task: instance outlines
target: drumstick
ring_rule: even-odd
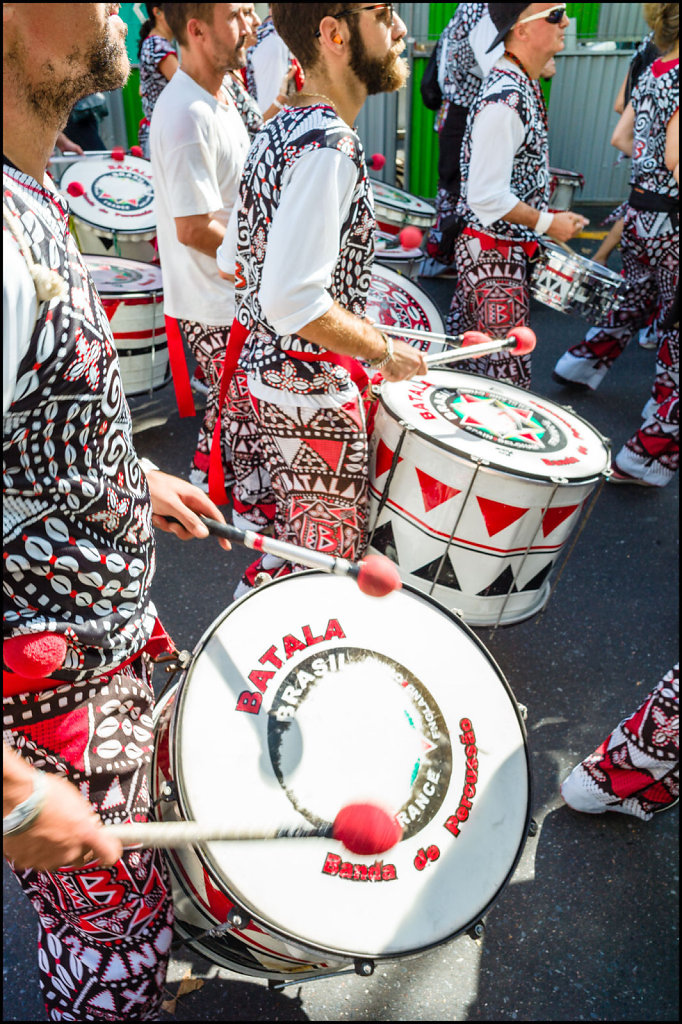
[[[371,855],[382,853],[399,843],[402,835],[402,828],[392,815],[374,804],[348,804],[341,809],[333,821],[310,828],[294,826],[247,831],[240,831],[220,825],[206,825],[193,821],[133,823],[105,826],[108,834],[119,840],[126,847],[139,845],[148,848],[176,848],[204,842],[258,840],[285,838],[330,838],[341,842],[347,849],[356,854]]]
[[[253,531],[243,531],[231,525],[200,515],[202,521],[212,533],[253,550],[279,557],[287,561],[302,564],[334,575],[349,576],[357,581],[359,589],[370,596],[381,597],[401,588],[402,582],[396,565],[383,555],[371,554],[359,562],[355,562],[264,536]],[[178,523],[177,519],[163,516],[171,523]]]
[[[512,355],[520,356],[531,352],[536,344],[536,337],[530,329],[525,327],[519,327],[512,332],[504,339],[495,339],[489,338],[486,342],[469,345],[463,345],[459,350],[437,353],[426,354],[423,359],[429,367],[434,367],[481,356],[508,349]]]
[[[418,340],[441,342],[449,347],[458,348],[467,344],[473,344],[489,340],[489,336],[479,331],[468,331],[458,335],[451,335],[410,328],[402,328],[395,325],[386,325],[372,320],[373,325],[381,332],[400,338],[406,338]]]

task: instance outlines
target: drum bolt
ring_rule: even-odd
[[[355,973],[363,977],[369,977],[373,975],[375,968],[373,961],[363,960],[355,961]]]
[[[468,932],[469,936],[476,941],[482,939],[485,931],[485,927],[483,922],[479,920]]]
[[[258,587],[270,581],[271,579],[270,575],[266,572],[260,572],[255,576],[254,583],[254,587]]]
[[[244,930],[250,923],[248,916],[241,910],[233,907],[227,914],[226,924],[230,927],[236,930]]]
[[[528,711],[527,707],[523,704],[517,704],[518,710],[523,721],[527,721]]]
[[[536,836],[539,830],[538,823],[533,819],[529,822],[528,831],[528,836],[532,837]]]

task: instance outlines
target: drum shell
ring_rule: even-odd
[[[429,296],[416,283],[400,274],[396,270],[377,261],[378,265],[374,265],[366,306],[366,316],[378,324],[397,328],[401,327],[440,334],[445,332],[444,324],[437,308]],[[424,340],[405,338],[404,341],[423,352],[432,353],[443,351],[445,344],[425,336]]]
[[[369,550],[385,554],[398,562],[404,580],[457,613],[472,627],[521,622],[540,611],[547,601],[558,562],[587,501],[604,474],[573,481],[548,476],[543,479],[497,468],[443,445],[399,420],[383,399],[378,402],[370,446]],[[502,505],[510,508],[509,524],[499,530],[489,526],[484,510]],[[399,450],[399,458],[389,484],[391,455]],[[513,509],[525,510],[515,519]],[[389,492],[379,512],[387,487]]]
[[[159,291],[142,294],[99,294],[109,319],[117,351],[124,391],[127,396],[142,394],[165,386],[170,381],[170,367],[163,309],[163,293]]]
[[[136,233],[126,232],[109,232],[102,228],[96,229],[73,214],[72,220],[76,238],[81,252],[85,254],[101,255],[110,257],[114,255],[120,257],[149,263],[158,261],[158,253],[154,243],[156,238],[156,231]]]
[[[378,231],[376,235],[375,262],[408,277],[414,281],[418,278],[421,264],[424,258],[424,253],[418,248],[407,249],[400,245],[395,244],[395,236]]]
[[[386,185],[382,182],[372,181],[372,186],[374,197],[374,210],[378,229],[389,235],[397,235],[405,226],[414,226],[423,231],[431,229],[436,219],[436,210],[431,205],[403,190]]]
[[[574,253],[569,254],[555,246],[544,243],[539,255],[532,262],[530,281],[532,297],[551,308],[595,322],[600,321],[619,308],[624,280],[617,274]]]
[[[582,189],[583,185],[582,177],[578,173],[550,168],[550,183],[551,193],[549,201],[549,210],[560,212],[571,210],[577,191]]]
[[[442,828],[446,815],[457,808],[457,797],[452,801],[452,793],[460,793],[469,755],[461,743],[474,741],[457,738],[459,729],[474,727],[460,719],[460,701],[478,722],[469,693],[458,681],[454,689],[446,686],[441,667],[437,670],[441,704],[443,700],[453,701],[457,711],[454,722],[450,723],[449,748],[453,756],[452,779],[448,768],[446,786],[424,829],[420,826],[410,840],[405,839],[395,851],[399,877],[404,878],[409,868],[420,885],[424,885],[430,908],[435,898],[438,907],[442,904],[434,894],[436,867],[421,875],[411,867],[411,859],[422,841],[427,846],[436,839],[443,847],[445,875],[440,878],[445,885],[453,867],[448,858],[464,855],[462,877],[455,888],[463,887],[467,894],[463,901],[468,905],[471,880],[465,864],[474,865],[478,875],[480,863],[488,863],[488,869],[481,868],[481,877],[486,879],[489,895],[479,903],[477,894],[472,898],[482,915],[493,903],[511,876],[521,854],[530,818],[531,800],[529,758],[525,740],[525,730],[514,698],[499,670],[478,640],[466,626],[435,603],[407,589],[390,597],[391,606],[382,622],[390,621],[390,637],[386,635],[375,650],[383,650],[387,641],[398,658],[405,655],[407,645],[396,645],[394,635],[396,609],[413,609],[419,624],[426,612],[438,620],[426,675],[433,680],[434,664],[449,665],[448,651],[462,652],[462,645],[466,643],[466,653],[458,659],[462,678],[475,678],[482,692],[489,693],[490,680],[497,679],[496,688],[503,684],[506,695],[501,702],[501,717],[496,719],[495,731],[502,748],[494,753],[489,737],[487,742],[482,728],[481,755],[488,777],[484,782],[485,769],[481,769],[481,811],[486,824],[485,850],[479,850],[473,830],[455,843],[452,832]],[[163,820],[183,820],[188,817],[202,817],[201,813],[191,814],[197,806],[212,807],[215,800],[212,789],[195,803],[197,769],[193,768],[194,780],[185,775],[178,756],[182,743],[182,731],[196,735],[196,715],[199,709],[194,695],[194,712],[186,715],[187,709],[192,710],[191,692],[193,683],[200,679],[203,688],[205,676],[201,669],[201,657],[213,662],[217,673],[223,665],[235,679],[219,681],[220,689],[225,691],[227,704],[241,685],[240,655],[234,653],[233,643],[241,643],[229,631],[231,620],[249,602],[258,602],[267,595],[266,609],[289,609],[288,596],[299,586],[322,579],[325,588],[320,605],[329,612],[328,588],[343,596],[346,606],[357,605],[352,615],[363,623],[364,636],[377,635],[378,619],[369,622],[367,602],[376,608],[376,600],[360,596],[353,582],[315,573],[298,573],[294,577],[268,584],[232,605],[207,632],[195,649],[194,659],[200,659],[193,677],[191,663],[178,682],[160,698],[155,715],[156,739],[152,770],[152,794],[155,814]],[[173,881],[177,925],[179,934],[190,937],[190,944],[211,960],[241,973],[273,978],[290,978],[307,970],[313,974],[328,973],[333,969],[350,965],[357,956],[365,957],[363,952],[316,949],[273,927],[258,914],[239,933],[229,932],[218,941],[226,943],[222,952],[203,939],[197,940],[196,929],[222,924],[232,907],[233,882],[216,874],[217,850],[223,844],[206,844],[206,846],[170,851],[168,861]],[[243,767],[244,750],[233,731],[245,729],[257,752],[257,772],[262,772],[268,749],[255,734],[260,724],[247,715],[232,714],[232,719],[240,720],[228,735],[225,731],[220,712],[223,696],[211,706],[211,724],[201,737],[200,747],[196,747],[199,763],[204,757],[207,775],[216,762],[208,755],[219,736],[221,748],[233,748],[242,768],[236,781],[253,808],[258,798],[255,792],[252,797],[249,752]],[[398,931],[411,933],[411,916],[417,914],[417,908],[404,901],[413,890],[393,889],[390,885],[374,885],[368,890],[352,882],[340,883],[335,880],[331,883],[338,900],[364,899],[365,894],[370,894],[372,906],[389,907]],[[450,934],[443,934],[444,924],[442,920],[432,927],[440,936],[430,944],[396,953],[376,954],[372,958],[390,960],[414,956],[450,940],[481,918],[477,916]],[[261,842],[247,847],[246,857],[275,858],[275,864],[289,853],[281,847],[267,847]],[[295,848],[292,854],[297,864],[304,855],[308,864],[321,864],[315,844],[318,840],[291,841],[305,845],[306,849]],[[308,897],[309,908],[325,921],[331,908],[327,904],[320,906]],[[265,887],[269,877],[264,874],[256,890],[259,903],[267,907]],[[343,908],[348,924],[359,927],[357,915]],[[255,653],[260,653],[262,634],[249,640]],[[447,624],[448,636],[455,642],[442,644],[442,624]],[[225,785],[219,785],[218,796],[233,781],[223,774]],[[410,658],[417,661],[414,645],[409,642]],[[263,708],[268,717],[272,715],[274,706],[268,708],[264,699]],[[393,927],[382,927],[378,933],[393,934]],[[405,683],[394,682],[400,694],[404,694]],[[507,852],[499,860],[499,847],[506,846]],[[361,929],[356,937],[361,948],[363,939]],[[460,900],[456,897],[453,905],[459,913]],[[171,792],[164,795],[164,785],[170,783]],[[478,698],[488,709],[491,701]],[[193,795],[187,790],[188,779],[193,788]],[[228,660],[224,661],[221,651],[228,652]],[[504,828],[504,838],[499,836],[499,828]],[[313,644],[323,638],[312,636]],[[512,812],[510,805],[518,801],[516,808]],[[327,750],[325,735],[322,749]],[[489,879],[492,874],[496,879],[493,884]],[[243,628],[238,635],[247,635]],[[432,918],[429,912],[429,932]],[[263,621],[271,621],[266,614]]]

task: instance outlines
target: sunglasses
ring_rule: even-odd
[[[371,11],[386,10],[388,13],[388,23],[392,25],[394,18],[394,4],[390,3],[384,4],[375,4],[353,9],[344,9],[332,16],[338,19],[340,18]],[[318,29],[315,34],[316,39],[321,36],[321,33]]]
[[[551,8],[547,11],[540,12],[519,20],[516,24],[522,24],[537,20],[545,20],[550,24],[558,24],[562,21],[567,9],[565,3]]]

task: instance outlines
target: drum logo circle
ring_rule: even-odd
[[[92,184],[94,198],[106,208],[119,213],[132,212],[138,212],[148,207],[153,203],[154,195],[152,183],[137,172],[122,170],[108,171],[95,179]]]
[[[323,651],[300,662],[286,677],[275,694],[268,716],[268,749],[273,772],[295,809],[316,827],[333,820],[340,809],[348,803],[376,803],[394,814],[403,827],[403,840],[427,826],[439,810],[447,794],[452,771],[452,748],[443,713],[432,695],[414,674],[388,656],[363,648],[343,646]]]
[[[565,447],[567,443],[566,436],[556,423],[541,414],[538,410],[506,396],[497,395],[483,390],[435,388],[429,396],[431,404],[435,411],[448,422],[483,439],[514,449],[541,453],[556,451]]]

